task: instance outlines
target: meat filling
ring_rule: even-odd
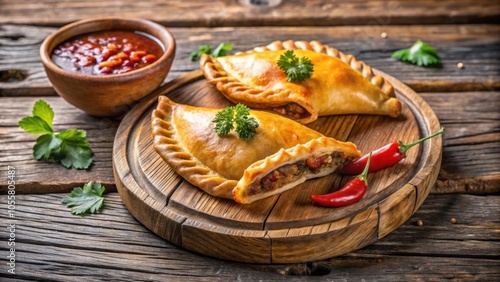
[[[325,168],[340,167],[344,166],[349,160],[349,159],[345,157],[343,153],[339,152],[333,152],[335,153],[318,156],[312,156],[305,160],[300,161],[296,163],[284,165],[272,171],[260,179],[251,184],[249,188],[249,194],[254,195],[265,192],[268,192],[277,189],[295,181],[304,175],[302,174],[309,172],[315,174],[322,172]]]
[[[289,103],[273,109],[273,110],[282,115],[285,116],[295,119],[299,119],[307,117],[311,114],[299,105],[295,103]]]

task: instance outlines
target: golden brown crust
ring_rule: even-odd
[[[307,158],[313,155],[319,155],[340,152],[347,157],[359,157],[360,153],[352,143],[336,141],[292,120],[271,113],[260,111],[250,111],[251,115],[256,118],[259,123],[256,134],[249,140],[244,140],[231,133],[223,136],[218,136],[213,129],[212,121],[218,109],[195,107],[175,103],[164,96],[160,96],[158,106],[151,114],[153,142],[155,149],[165,162],[175,171],[189,182],[211,195],[226,198],[233,198],[239,202],[246,203],[269,196],[294,187],[301,182],[292,183],[277,190],[259,194],[255,197],[247,197],[249,185],[270,171],[288,163]],[[318,177],[334,171],[335,167],[313,176]],[[238,190],[233,192],[236,186]]]
[[[195,158],[192,155],[179,140],[176,129],[172,121],[172,117],[174,109],[177,105],[164,96],[160,96],[157,108],[152,113],[152,128],[153,140],[155,149],[165,162],[167,162],[172,168],[189,182],[194,185],[200,188],[209,194],[214,196],[226,198],[232,198],[232,191],[238,181],[224,178]]]
[[[318,118],[318,112],[302,97],[294,94],[288,89],[260,89],[242,82],[236,78],[228,74],[216,59],[204,53],[200,59],[200,65],[206,77],[227,99],[236,104],[241,103],[253,108],[260,109],[268,109],[269,107],[278,106],[292,102],[298,104],[309,112],[307,116],[296,121],[306,124],[313,121]],[[266,104],[261,102],[266,100]]]
[[[289,41],[276,41],[266,46],[257,47],[250,51],[237,53],[236,55],[226,57],[236,59],[240,56],[291,49],[296,50],[308,51],[329,56],[345,63],[347,67],[343,67],[333,60],[332,64],[340,67],[336,76],[339,80],[334,84],[326,85],[324,87],[340,92],[338,85],[351,85],[340,96],[327,97],[311,96],[307,87],[317,87],[316,82],[310,82],[309,86],[305,85],[291,84],[281,87],[282,83],[275,78],[279,75],[273,69],[269,70],[270,78],[264,78],[260,77],[255,79],[265,79],[258,85],[243,81],[238,77],[228,73],[225,68],[220,62],[226,58],[214,58],[208,55],[203,55],[200,61],[200,66],[208,81],[215,85],[220,92],[232,102],[245,104],[253,108],[272,109],[291,103],[301,106],[308,114],[293,118],[304,124],[314,121],[321,115],[358,113],[363,114],[381,114],[396,117],[401,114],[401,103],[395,98],[394,87],[382,77],[374,74],[370,66],[350,55],[346,55],[336,49],[323,44],[318,41]],[[367,97],[360,97],[353,99],[351,104],[345,102],[350,100],[351,92],[361,96],[363,91],[367,91]],[[276,87],[264,87],[268,79],[275,79],[280,85]],[[342,73],[343,68],[347,71],[354,70],[360,78]],[[357,88],[353,88],[353,83],[359,84]],[[328,69],[323,71],[328,74]],[[362,76],[367,82],[363,81]],[[330,96],[326,94],[321,96]],[[369,101],[367,105],[365,101]]]
[[[395,97],[395,94],[393,86],[381,76],[375,75],[371,67],[362,61],[357,60],[353,55],[347,55],[337,49],[321,43],[320,41],[314,40],[309,42],[305,41],[298,41],[288,40],[286,41],[275,41],[265,46],[256,47],[252,50],[245,52],[240,52],[243,53],[250,54],[256,52],[262,52],[270,50],[307,50],[314,51],[318,53],[322,53],[339,59],[351,66],[352,68],[360,73],[374,85],[381,89],[384,93],[390,97]]]

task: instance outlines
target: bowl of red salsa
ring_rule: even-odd
[[[126,19],[110,17],[81,20],[62,27],[45,39],[40,48],[40,54],[47,76],[56,92],[69,103],[91,115],[98,116],[115,116],[123,114],[133,105],[160,86],[169,72],[175,56],[176,43],[174,38],[168,29],[154,22],[142,19]]]

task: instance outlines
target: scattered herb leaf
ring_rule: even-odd
[[[82,130],[70,129],[59,132],[56,136],[62,140],[62,143],[58,154],[61,154],[61,158],[60,161],[65,167],[69,168],[72,166],[76,168],[88,168],[92,162],[92,157],[93,153],[89,146],[88,142],[86,138],[86,132]]]
[[[440,59],[437,52],[433,47],[428,44],[421,41],[422,40],[417,40],[410,48],[404,49],[399,50],[394,52],[391,57],[400,59],[401,61],[410,63],[415,64],[421,66],[426,66],[440,63]]]
[[[233,46],[231,44],[227,43],[220,43],[216,49],[211,53],[211,56],[216,57],[226,56],[228,51],[231,51]]]
[[[191,61],[194,61],[199,59],[202,55],[203,54],[209,54],[214,57],[217,57],[226,56],[228,51],[231,51],[233,46],[231,44],[227,43],[220,43],[214,50],[212,53],[212,47],[209,45],[202,45],[200,46],[198,51],[190,53],[189,57]]]
[[[211,51],[211,46],[207,45],[201,45],[199,48],[199,50],[191,53],[189,57],[191,61],[193,61],[198,60],[201,56],[203,54],[209,54]]]
[[[54,113],[50,105],[43,100],[38,100],[34,105],[32,112],[33,116],[26,116],[19,121],[19,126],[28,133],[35,134],[44,134],[37,138],[36,142],[33,148],[33,156],[35,160],[51,160],[55,162],[59,162],[67,168],[86,169],[90,166],[93,160],[92,157],[93,153],[86,138],[86,132],[83,130],[70,129],[61,131],[56,134],[52,128]]]
[[[250,116],[250,111],[248,107],[242,104],[238,104],[235,106],[231,106],[224,109],[218,112],[215,117],[215,118],[211,121],[215,123],[215,130],[218,135],[225,135],[235,128],[235,123],[237,128],[235,130],[238,134],[239,137],[246,140],[252,137],[256,132],[256,128],[260,125],[255,118]]]
[[[89,182],[83,185],[83,189],[80,187],[75,187],[72,191],[69,196],[66,196],[60,201],[64,204],[71,209],[71,213],[77,215],[88,213],[95,213],[102,210],[104,202],[104,197],[102,197],[103,192],[105,191],[105,187],[101,184],[97,182]]]
[[[53,125],[52,123],[54,117],[54,113],[52,109],[48,103],[43,100],[38,100],[35,104],[34,108],[33,106],[32,114],[34,117],[38,117],[45,121],[49,126],[51,129]]]
[[[26,116],[19,121],[19,124],[22,129],[31,134],[52,134],[53,130],[51,126],[45,121],[41,118],[37,116]]]
[[[49,159],[51,153],[56,151],[60,146],[62,142],[63,141],[55,136],[56,135],[50,134],[44,134],[37,138],[36,142],[33,148],[33,155],[35,160],[48,159]]]
[[[312,75],[314,70],[314,66],[308,57],[303,57],[299,60],[294,54],[293,50],[288,50],[280,56],[277,63],[279,68],[283,70],[287,76],[287,81],[292,82],[300,82],[310,78]]]

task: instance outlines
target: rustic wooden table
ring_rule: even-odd
[[[500,27],[499,23],[500,5],[497,0],[389,1],[324,1],[220,0],[207,2],[199,0],[167,1],[41,1],[0,1],[0,164],[2,175],[0,182],[0,225],[1,281],[35,280],[76,281],[106,280],[159,281],[279,281],[312,278],[322,281],[407,281],[461,280],[500,281],[500,91]],[[57,96],[46,76],[39,58],[38,50],[43,39],[64,24],[85,18],[110,15],[147,18],[169,27],[177,40],[176,58],[171,72],[164,82],[198,68],[198,64],[189,60],[189,54],[203,44],[233,43],[235,51],[241,51],[276,40],[317,40],[351,54],[370,65],[395,77],[414,89],[433,109],[445,128],[442,167],[437,181],[430,194],[418,211],[404,224],[384,238],[362,249],[335,258],[307,263],[271,265],[237,263],[204,256],[180,248],[155,235],[133,218],[123,204],[116,190],[111,161],[114,136],[120,119],[89,117]],[[30,114],[33,103],[42,97],[55,111],[55,130],[71,128],[85,129],[95,154],[95,162],[89,171],[68,170],[57,164],[33,160],[32,153],[35,137],[24,132],[18,127],[18,120]],[[107,187],[106,206],[102,213],[81,217],[72,215],[60,201],[71,189],[89,181],[99,181]],[[443,61],[439,67],[425,68],[403,63],[391,58],[392,51],[410,46],[417,39],[421,39],[437,49]],[[8,204],[8,173],[15,170],[15,203]]]

